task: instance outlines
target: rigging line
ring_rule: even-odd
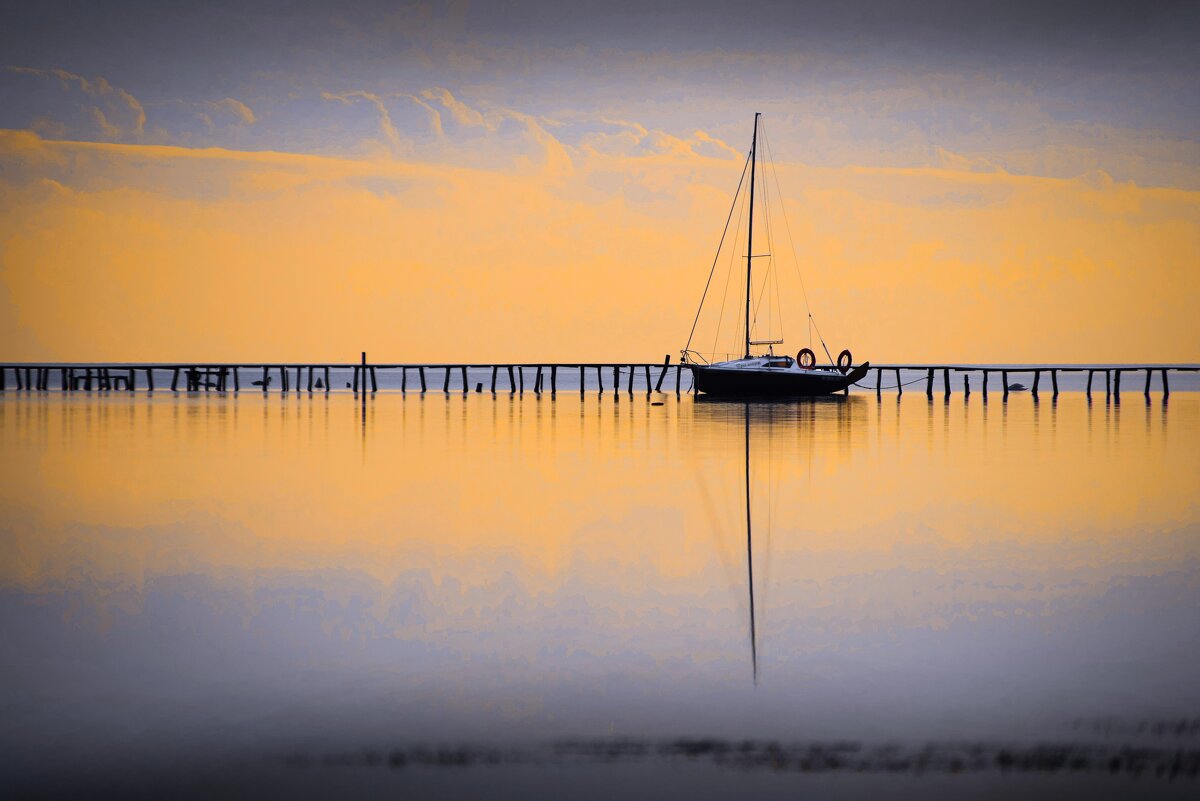
[[[802,294],[810,321],[813,319],[809,298],[803,276],[799,269],[798,258],[795,251],[794,240],[790,227],[790,221],[786,213],[786,208],[783,202],[783,197],[774,160],[769,141],[765,142],[772,173],[776,184],[777,193],[780,198],[780,204],[785,222],[785,229],[788,235],[789,243],[793,256],[793,264],[801,286]],[[811,332],[810,334],[810,346],[811,344]]]
[[[827,356],[830,360],[831,364],[835,363],[833,358],[820,331],[819,327],[810,313],[810,319],[817,333],[820,342],[824,351],[826,352]]]
[[[717,320],[717,325],[712,352],[716,354],[719,341],[719,336],[723,320],[724,310],[728,300],[728,295],[734,260],[739,240],[742,220],[741,211],[745,206],[746,198],[744,193],[741,197],[741,204],[738,210],[738,224],[735,230],[735,238],[729,252],[729,263],[727,267],[726,282],[722,297],[722,304]],[[739,312],[738,320],[742,319]]]
[[[763,188],[767,220],[768,251],[771,255],[769,261],[768,270],[765,278],[768,283],[773,284],[774,293],[768,296],[768,325],[771,335],[767,338],[776,339],[784,339],[784,321],[778,282],[778,264],[774,256],[774,245],[771,221],[771,196],[768,190],[769,185],[764,174],[764,181]],[[777,318],[779,327],[777,333],[774,327],[774,322]]]
[[[763,198],[762,207],[764,215],[764,227],[766,231],[768,260],[767,271],[763,276],[762,283],[754,308],[753,324],[757,326],[762,301],[770,284],[770,277],[774,269],[773,242],[771,235],[770,212],[770,206],[764,169],[759,178]],[[772,309],[768,296],[768,334],[765,338],[774,339],[771,313]],[[760,120],[760,136],[762,133],[762,124]]]
[[[736,207],[750,158],[748,153],[735,195],[731,203],[731,207],[721,237],[710,272],[688,339],[686,349],[690,347],[704,302],[713,277],[720,253],[735,206]]]

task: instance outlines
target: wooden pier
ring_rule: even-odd
[[[145,391],[200,392],[331,392],[335,377],[353,392],[378,392],[382,376],[392,377],[392,388],[402,393],[430,391],[432,385],[444,393],[513,393],[556,394],[564,382],[578,393],[691,392],[693,383],[685,377],[687,364],[672,363],[670,355],[656,363],[369,363],[364,352],[357,363],[313,363],[0,363],[0,391],[125,392]],[[1012,391],[1028,391],[1037,400],[1048,381],[1051,398],[1059,395],[1059,374],[1088,374],[1084,391],[1089,398],[1103,386],[1104,395],[1119,402],[1123,377],[1142,379],[1142,392],[1147,398],[1155,388],[1164,398],[1170,394],[1170,373],[1200,373],[1198,364],[988,365],[952,364],[877,364],[857,387],[882,395],[886,391],[902,395],[908,386],[932,399],[937,391],[949,398],[960,376],[963,395],[971,395],[973,374],[983,401],[998,391],[1006,401]]]

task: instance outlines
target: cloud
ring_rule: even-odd
[[[251,108],[244,103],[233,98],[227,97],[219,101],[214,102],[210,101],[205,103],[204,106],[215,111],[221,111],[232,115],[248,125],[252,125],[256,122],[256,118]]]
[[[411,144],[402,137],[394,124],[390,113],[384,102],[384,98],[377,94],[365,91],[351,91],[341,94],[326,92],[320,93],[323,100],[336,101],[346,105],[350,105],[357,100],[364,100],[374,107],[376,112],[380,131],[390,146],[394,156],[411,150]]]
[[[482,113],[455,98],[449,90],[439,87],[423,90],[421,96],[428,100],[435,100],[450,112],[452,117],[458,125],[493,128],[485,119]]]
[[[86,119],[95,124],[101,136],[107,139],[129,138],[138,139],[145,133],[146,114],[143,106],[133,95],[121,88],[112,86],[105,78],[97,76],[91,79],[60,69],[43,69],[19,66],[8,66],[7,71],[14,74],[45,79],[56,79],[64,93],[77,92],[93,100],[98,101],[98,105],[87,106]]]

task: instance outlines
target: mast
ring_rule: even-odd
[[[751,279],[752,265],[754,197],[756,150],[758,119],[761,113],[755,112],[754,127],[750,160],[750,177],[749,212],[747,250],[746,312],[745,325],[745,357],[750,358],[751,336],[751,296],[752,292]]]

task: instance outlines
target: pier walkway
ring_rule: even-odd
[[[328,392],[337,388],[366,393],[387,389],[403,392],[559,392],[686,392],[692,389],[690,380],[685,379],[686,364],[672,364],[670,356],[656,363],[368,363],[365,352],[358,363],[0,363],[0,391],[126,391],[239,392],[243,391]],[[1086,374],[1085,392],[1090,396],[1102,387],[1106,397],[1120,398],[1123,378],[1139,382],[1146,397],[1156,388],[1165,398],[1170,392],[1170,373],[1200,373],[1200,364],[872,364],[873,375],[855,386],[881,394],[885,391],[922,391],[931,398],[936,393],[951,396],[955,383],[968,396],[972,391],[972,376],[976,379],[975,391],[988,398],[989,391],[1007,398],[1018,377],[1031,383],[1021,391],[1059,393],[1059,374]]]

